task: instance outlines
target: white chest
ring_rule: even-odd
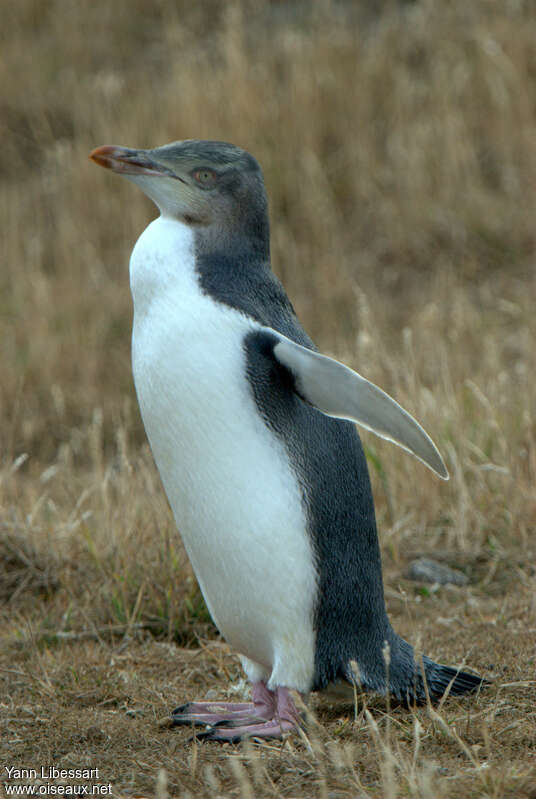
[[[315,587],[314,567],[299,487],[281,442],[268,429],[258,413],[246,375],[243,337],[257,324],[244,315],[202,294],[194,268],[193,236],[189,228],[177,222],[160,218],[151,224],[137,242],[131,257],[131,285],[134,301],[133,372],[143,420],[159,472],[189,556],[214,619],[230,643],[246,656],[272,670],[286,647],[303,652],[303,662],[312,665],[314,640],[311,619]]]

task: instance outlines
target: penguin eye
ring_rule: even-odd
[[[208,168],[205,167],[194,170],[192,173],[192,176],[199,185],[204,188],[210,188],[216,183],[217,177],[216,172]]]

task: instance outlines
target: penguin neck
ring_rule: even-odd
[[[130,260],[130,282],[135,314],[146,314],[154,300],[172,294],[175,287],[178,289],[183,281],[192,280],[195,273],[195,237],[193,228],[178,220],[167,216],[160,216],[148,225],[135,244]]]
[[[266,215],[251,212],[241,219],[239,224],[234,220],[226,220],[228,224],[215,222],[210,225],[194,225],[192,229],[194,233],[196,256],[205,259],[218,258],[225,255],[238,262],[265,263],[270,261],[270,243],[268,219]]]
[[[226,221],[221,223],[216,222],[209,226],[194,226],[196,270],[202,290],[214,298],[220,300],[242,294],[248,290],[248,285],[262,278],[267,272],[271,272],[269,226],[267,214],[251,212],[249,217]]]
[[[218,230],[216,225],[207,226],[187,224],[175,218],[162,215],[149,224],[136,243],[130,259],[130,281],[135,313],[139,320],[149,314],[155,300],[160,308],[173,303],[177,293],[184,297],[185,293],[200,291],[236,307],[240,294],[251,290],[252,283],[262,282],[271,271],[269,256],[269,237],[266,228],[262,235],[242,236],[235,228]]]

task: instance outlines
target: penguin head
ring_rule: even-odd
[[[155,203],[163,216],[173,218],[200,231],[207,244],[212,241],[212,250],[216,241],[232,238],[237,235],[267,247],[268,231],[267,201],[262,172],[257,160],[243,149],[229,143],[214,141],[186,140],[147,150],[108,145],[97,147],[89,157],[98,164],[126,177],[138,185]]]

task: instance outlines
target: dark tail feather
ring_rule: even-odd
[[[362,689],[382,694],[386,694],[386,677],[388,674],[387,689],[393,698],[407,705],[427,703],[428,699],[433,703],[438,702],[447,692],[447,696],[458,696],[468,693],[475,693],[491,683],[487,680],[477,675],[435,662],[427,656],[416,657],[412,645],[391,631],[389,643],[390,655],[388,664],[383,661],[385,651],[368,663],[364,663],[357,660],[348,662],[343,676],[351,683],[357,683]],[[357,665],[357,680],[352,664]]]
[[[452,667],[436,663],[424,655],[423,662],[428,692],[432,702],[439,701],[448,689],[448,696],[458,696],[468,693],[474,693],[489,684],[487,680],[477,675],[462,671]],[[414,697],[409,697],[422,701],[426,699],[426,692],[422,675],[422,669],[419,667],[415,688]]]

